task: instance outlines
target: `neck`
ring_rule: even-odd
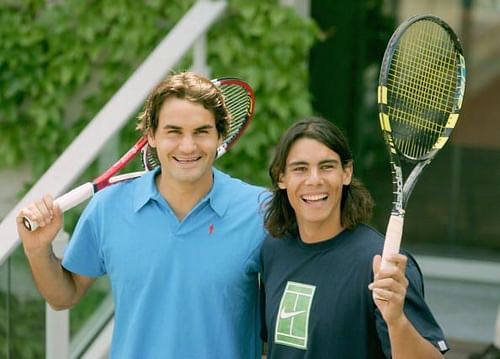
[[[213,183],[212,173],[205,181],[189,182],[172,181],[160,173],[156,179],[156,184],[159,191],[168,203],[179,220],[183,220],[185,217],[200,200],[211,190]]]
[[[299,233],[301,240],[305,243],[316,243],[324,241],[332,238],[336,236],[344,230],[344,227],[340,224],[340,220],[334,223],[330,222],[318,224],[319,223],[299,223]]]

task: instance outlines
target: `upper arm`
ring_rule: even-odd
[[[60,310],[69,309],[78,304],[88,290],[94,282],[96,278],[79,275],[68,271],[63,267],[62,268],[67,279],[66,281],[69,281],[72,288],[66,295],[66,299],[58,302],[54,299],[49,302],[49,298],[46,298],[48,302],[54,310]],[[61,300],[64,297],[60,297]]]

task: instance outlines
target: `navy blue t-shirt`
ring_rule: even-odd
[[[361,225],[352,230],[345,230],[332,239],[314,244],[306,244],[296,237],[278,239],[269,237],[265,240],[262,250],[262,276],[265,292],[265,335],[268,343],[268,358],[312,358],[390,358],[390,344],[386,325],[372,299],[372,292],[367,288],[373,277],[372,264],[374,255],[381,253],[383,246],[383,236],[369,226]],[[448,349],[441,330],[424,300],[422,275],[415,260],[407,252],[408,260],[406,275],[409,281],[404,310],[405,314],[419,333],[443,352]]]

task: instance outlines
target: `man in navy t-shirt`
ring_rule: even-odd
[[[272,237],[265,239],[261,253],[263,282],[265,291],[265,337],[268,342],[268,359],[320,358],[442,358],[448,347],[442,332],[424,300],[422,276],[417,264],[409,254],[398,254],[388,257],[394,268],[380,270],[380,256],[383,246],[383,236],[365,224],[371,216],[373,202],[367,190],[353,175],[353,160],[347,141],[341,131],[331,123],[321,118],[312,118],[298,122],[286,131],[276,149],[276,154],[270,167],[272,197],[267,204],[264,223]]]

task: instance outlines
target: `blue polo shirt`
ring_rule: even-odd
[[[115,305],[115,323],[111,353],[111,358],[236,358],[260,358],[261,346],[258,334],[259,326],[258,279],[260,247],[265,235],[262,216],[263,188],[250,185],[214,169],[214,184],[210,192],[180,222],[157,189],[154,178],[158,171],[152,171],[135,180],[111,186],[96,194],[81,216],[64,257],[63,265],[67,270],[87,277],[109,276]]]

